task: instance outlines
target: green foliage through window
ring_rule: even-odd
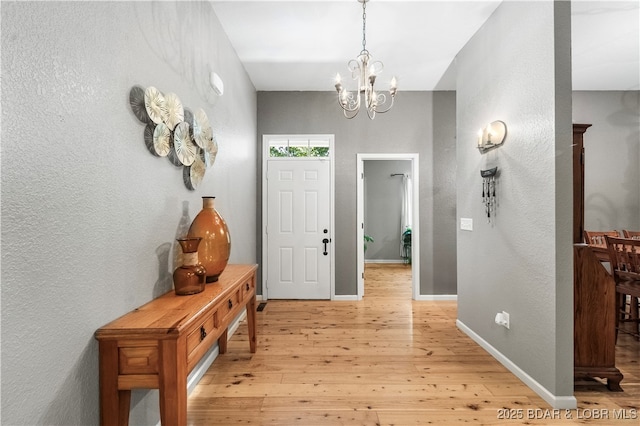
[[[329,157],[329,147],[308,147],[288,146],[290,147],[282,146],[270,146],[270,156],[273,157]]]

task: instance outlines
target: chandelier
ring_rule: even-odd
[[[370,119],[374,119],[376,113],[384,113],[390,110],[393,105],[395,96],[397,91],[397,83],[395,77],[393,77],[387,94],[375,91],[374,86],[376,78],[382,71],[384,67],[383,63],[379,61],[373,61],[372,57],[366,47],[366,3],[370,0],[358,0],[362,5],[363,36],[362,43],[362,49],[357,58],[348,62],[348,68],[351,72],[352,79],[357,80],[357,90],[349,91],[343,87],[340,74],[336,74],[335,87],[338,94],[338,103],[341,107],[346,118],[351,119],[357,115],[363,103],[368,115]]]

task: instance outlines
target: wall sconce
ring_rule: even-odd
[[[495,121],[490,123],[484,128],[479,129],[477,143],[477,147],[481,154],[483,154],[490,150],[503,144],[506,137],[507,131],[506,124],[502,121]]]

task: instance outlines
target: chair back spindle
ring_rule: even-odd
[[[627,238],[620,238],[606,237],[606,241],[608,248],[611,262],[612,270],[617,281],[624,280],[640,280],[640,240],[636,240]]]
[[[584,239],[586,244],[593,246],[602,247],[606,247],[606,236],[615,237],[619,237],[619,233],[615,230],[609,231],[590,231],[584,230]]]
[[[624,238],[636,239],[640,239],[640,231],[637,231],[623,230],[623,234]]]

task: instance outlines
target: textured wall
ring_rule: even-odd
[[[570,17],[566,10],[554,11],[554,2],[504,2],[457,56],[457,217],[473,218],[473,232],[457,230],[458,319],[500,352],[555,396],[572,395],[572,336],[571,177],[571,164],[570,41],[565,34],[554,34],[558,27],[570,32]],[[498,118],[506,122],[509,131],[505,145],[481,156],[475,146],[477,129]],[[498,207],[492,223],[488,224],[481,198],[480,170],[499,167],[497,190]],[[494,324],[495,314],[503,310],[511,313],[511,330]],[[569,7],[568,2],[559,2],[555,7]]]
[[[403,196],[403,178],[399,176],[390,176],[397,173],[411,175],[411,161],[401,160],[369,160],[364,162],[365,188],[365,234],[372,236],[375,242],[367,244],[367,250],[365,256],[366,260],[387,260],[399,262],[403,261],[400,250],[401,242],[401,219]]]
[[[217,195],[217,207],[228,223],[232,240],[231,262],[255,262],[256,93],[208,2],[2,2],[2,18],[2,425],[89,425],[98,423],[98,356],[94,330],[171,288],[171,248],[186,201],[190,219],[201,209],[201,195]],[[217,160],[198,190],[191,192],[184,187],[181,170],[148,152],[143,141],[144,126],[133,116],[128,103],[129,90],[133,85],[150,86],[177,93],[186,107],[206,109],[221,148]],[[158,421],[156,392],[136,391],[132,403],[132,424],[154,424]],[[215,70],[225,82],[225,95],[219,98],[208,85],[209,70]]]
[[[433,93],[433,120],[434,124],[433,147],[434,162],[433,167],[433,242],[433,294],[457,294],[456,231],[457,227],[456,214],[456,131],[455,123],[452,119],[456,113],[456,105],[455,92],[438,91]]]
[[[622,229],[640,229],[640,160],[640,91],[616,92],[581,92],[573,92],[573,122],[592,124],[584,135],[585,155],[585,229],[595,230]]]
[[[336,295],[355,295],[357,291],[356,228],[356,153],[420,153],[420,222],[421,260],[413,260],[420,268],[420,294],[455,294],[455,288],[444,288],[434,281],[433,248],[436,243],[433,239],[433,208],[434,193],[441,193],[442,188],[434,187],[433,180],[434,159],[432,154],[435,135],[451,135],[454,131],[442,131],[441,128],[455,128],[454,109],[447,118],[440,116],[440,121],[434,122],[433,92],[399,92],[394,108],[386,114],[379,115],[372,121],[364,115],[348,120],[344,118],[336,101],[335,92],[258,92],[258,133],[260,140],[263,134],[285,134],[306,133],[335,134],[335,202],[339,209],[334,230],[336,257]],[[450,92],[440,96],[453,98],[454,94]],[[448,265],[455,271],[455,262]],[[450,140],[437,143],[454,143]]]

